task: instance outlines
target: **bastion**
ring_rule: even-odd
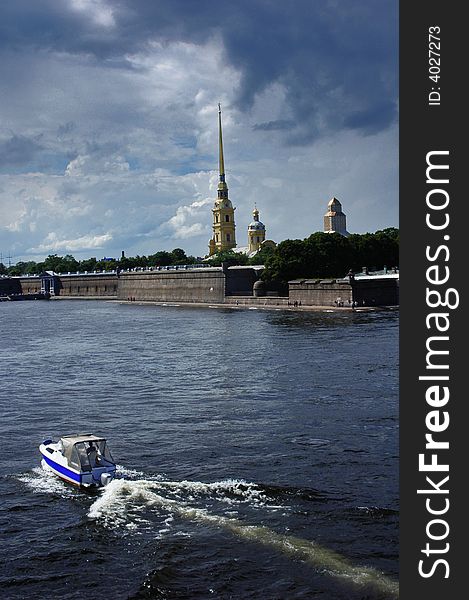
[[[162,302],[266,306],[341,307],[351,308],[361,306],[391,306],[399,304],[399,273],[371,275],[367,273],[347,276],[341,279],[299,279],[288,282],[288,290],[276,291],[260,279],[264,266],[209,267],[204,265],[177,265],[166,267],[156,267],[126,271],[57,274],[52,272],[45,272],[38,276],[0,277],[0,296],[38,294],[60,298],[91,298],[114,299],[125,301]]]

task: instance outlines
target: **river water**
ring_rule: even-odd
[[[0,305],[0,399],[2,452],[0,458],[0,545],[3,565],[0,576],[0,598],[209,599],[297,599],[353,600],[397,598],[398,556],[398,312],[349,313],[154,306],[98,301],[9,302]],[[91,494],[76,489],[41,470],[38,446],[42,439],[78,432],[106,436],[118,467],[118,477],[105,490]]]

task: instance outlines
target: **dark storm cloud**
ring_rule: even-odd
[[[0,168],[7,165],[12,166],[22,166],[31,162],[37,154],[39,150],[42,150],[42,146],[35,140],[22,136],[14,135],[6,140],[0,142]]]
[[[385,129],[396,120],[397,88],[397,0],[322,0],[297,0],[291,3],[274,0],[238,0],[234,2],[221,2],[213,0],[114,0],[102,6],[112,9],[113,26],[105,27],[91,17],[90,9],[78,10],[70,3],[53,0],[17,0],[3,3],[0,36],[10,48],[32,47],[92,55],[111,66],[114,61],[121,66],[125,63],[125,54],[141,50],[150,40],[169,41],[181,40],[201,44],[216,34],[222,39],[228,61],[241,72],[241,82],[235,103],[241,111],[251,107],[256,96],[276,81],[284,86],[290,113],[285,120],[294,119],[287,141],[293,144],[307,144],[319,136],[345,128],[358,130],[366,134]],[[279,129],[268,124],[258,129],[271,130]],[[223,73],[220,73],[220,88],[224,89]]]
[[[271,131],[284,130],[289,129],[295,125],[294,121],[288,120],[276,120],[272,121],[260,123],[256,123],[252,128],[256,131]]]

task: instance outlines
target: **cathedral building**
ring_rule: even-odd
[[[253,220],[247,227],[247,246],[237,247],[235,232],[236,227],[235,223],[234,208],[229,198],[225,175],[221,110],[220,104],[218,104],[219,161],[219,180],[217,188],[217,196],[212,209],[212,229],[213,233],[208,245],[208,258],[222,251],[232,250],[238,253],[243,253],[251,257],[258,253],[261,249],[267,247],[273,248],[277,245],[271,240],[266,239],[266,227],[259,219],[259,211],[255,205],[253,212]],[[346,227],[346,216],[338,199],[334,197],[328,202],[328,209],[324,217],[324,233],[337,233],[346,237],[350,235]]]
[[[228,187],[225,180],[225,175],[222,134],[221,109],[220,104],[218,113],[219,121],[219,181],[217,191],[217,198],[212,209],[213,221],[213,235],[209,242],[209,256],[222,251],[236,248],[234,209],[228,195]]]
[[[223,145],[221,113],[221,108],[219,103],[218,110],[219,144],[219,181],[217,191],[217,198],[212,209],[212,226],[213,234],[208,246],[209,249],[208,258],[222,251],[231,250],[238,253],[243,253],[252,257],[264,247],[269,247],[273,248],[276,246],[275,242],[266,239],[266,227],[259,219],[259,211],[255,205],[253,212],[253,220],[249,225],[247,230],[248,246],[237,247],[235,233],[235,222],[234,213],[235,209],[228,197],[228,187],[225,180],[225,175]]]
[[[350,235],[346,228],[346,215],[342,211],[342,206],[337,198],[333,197],[328,204],[328,210],[324,216],[324,233],[338,233],[346,237]]]

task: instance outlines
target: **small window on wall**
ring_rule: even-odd
[[[229,222],[230,218],[229,220],[229,215],[226,215],[225,217],[225,221],[228,222]]]
[[[217,233],[216,235],[216,242],[220,241],[219,240],[219,237]]]
[[[231,237],[230,234],[228,234],[227,233],[226,238],[229,243],[231,241]]]
[[[219,217],[220,216],[216,215],[216,223],[220,222],[219,221]]]
[[[257,237],[257,243],[261,242],[260,241],[260,237],[258,235]]]

